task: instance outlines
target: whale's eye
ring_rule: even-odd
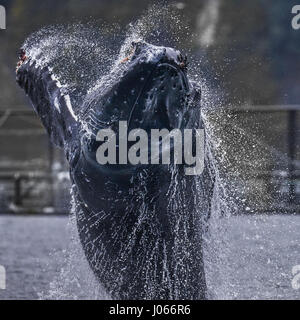
[[[17,73],[19,69],[22,65],[28,58],[26,55],[26,53],[24,49],[21,49],[19,53],[19,60],[16,67],[16,73]]]

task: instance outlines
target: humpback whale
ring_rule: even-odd
[[[77,99],[76,90],[69,92],[55,74],[53,66],[43,62],[43,53],[32,58],[23,48],[17,68],[17,82],[29,97],[35,110],[46,129],[53,143],[64,150],[70,169],[73,192],[76,203],[76,219],[80,240],[88,262],[97,279],[114,299],[207,299],[207,291],[203,253],[203,234],[206,222],[209,217],[214,184],[214,173],[206,160],[202,176],[189,176],[185,174],[184,165],[149,165],[113,164],[99,165],[96,160],[96,151],[100,144],[97,140],[97,133],[100,129],[111,128],[117,131],[119,121],[127,121],[129,131],[138,127],[148,132],[152,129],[171,129],[203,128],[200,110],[201,91],[199,85],[188,78],[187,71],[187,59],[178,51],[172,48],[152,45],[143,41],[133,42],[131,54],[119,63],[92,88],[86,92],[85,98]]]

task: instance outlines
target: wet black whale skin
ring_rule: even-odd
[[[88,261],[97,278],[114,299],[205,299],[207,294],[202,249],[203,218],[209,214],[214,181],[214,177],[207,163],[201,177],[187,176],[184,171],[184,166],[176,165],[172,171],[167,165],[112,165],[100,166],[96,160],[96,151],[99,145],[95,138],[99,129],[110,127],[117,132],[118,120],[128,121],[128,130],[141,127],[149,133],[150,129],[201,128],[200,109],[200,94],[195,85],[188,80],[179,51],[169,48],[159,48],[146,43],[137,43],[135,47],[135,52],[129,61],[120,66],[120,70],[113,74],[107,87],[100,87],[86,96],[81,106],[72,96],[67,96],[58,85],[49,68],[39,66],[29,58],[17,71],[17,82],[25,90],[54,143],[63,148],[70,165],[70,174],[77,206],[76,212],[79,235]],[[74,114],[70,111],[67,101],[71,103]]]

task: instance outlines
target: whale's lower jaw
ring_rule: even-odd
[[[76,200],[79,204],[77,212],[77,222],[80,239],[86,256],[93,271],[100,282],[113,299],[129,299],[140,300],[144,299],[159,300],[179,299],[190,300],[206,299],[206,286],[202,253],[201,226],[194,200],[195,185],[191,177],[177,176],[173,182],[171,172],[166,176],[160,177],[157,173],[141,178],[136,177],[136,182],[129,191],[124,191],[123,187],[116,183],[103,185],[101,191],[103,204],[101,212],[95,213],[85,207],[80,192],[76,191]],[[176,197],[170,197],[170,193],[176,191]],[[140,179],[144,179],[144,186],[142,189]]]

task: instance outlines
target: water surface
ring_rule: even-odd
[[[69,258],[69,250],[74,250],[70,244],[72,242],[69,230],[67,217],[48,217],[0,216],[0,264],[6,267],[7,277],[7,290],[0,290],[0,299],[36,299],[40,298],[55,299],[98,299],[102,298],[97,287],[83,256],[73,254],[72,259]],[[300,216],[276,216],[244,216],[230,217],[227,222],[227,237],[226,266],[219,266],[221,272],[223,267],[226,274],[225,283],[210,287],[215,298],[230,299],[300,299],[300,290],[294,290],[291,285],[293,266],[300,264]],[[213,266],[210,266],[210,277],[213,277]]]

